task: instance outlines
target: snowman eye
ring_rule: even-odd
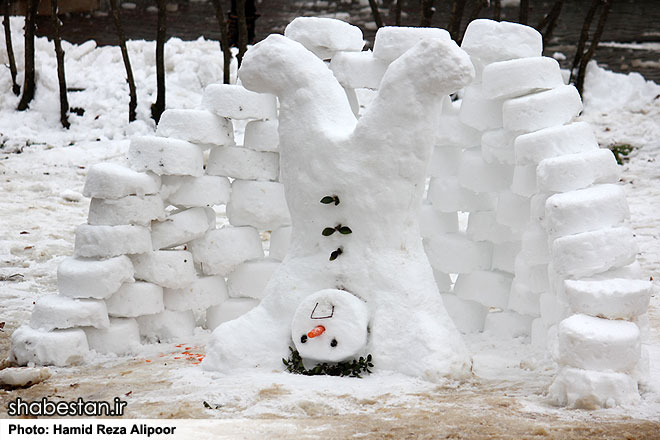
[[[330,344],[331,347],[336,347],[338,343],[336,339],[333,339]]]
[[[308,338],[309,337],[305,334],[303,334],[300,339],[301,343],[306,343]]]

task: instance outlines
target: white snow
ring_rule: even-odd
[[[209,275],[217,274],[226,276],[238,265],[248,260],[263,257],[264,253],[258,231],[254,227],[226,227],[209,231],[203,237],[189,243],[189,248],[192,253],[196,264],[200,265],[203,273]]]
[[[558,340],[560,356],[557,360],[559,365],[598,371],[605,371],[610,370],[622,372],[630,372],[641,356],[641,345],[639,328],[633,323],[621,320],[612,320],[577,314],[562,321],[558,327]]]
[[[270,120],[262,121],[256,120],[254,121],[250,121],[245,125],[244,143],[244,147],[257,151],[272,152],[277,152],[279,144],[278,124],[277,120]]]
[[[151,173],[139,173],[129,168],[112,163],[99,163],[91,166],[88,172],[83,191],[83,196],[107,199],[117,199],[129,196],[135,194],[139,196],[150,195],[158,193],[161,185],[161,180],[159,176]]]
[[[132,137],[128,157],[132,168],[138,171],[150,171],[158,175],[180,175],[199,176],[203,174],[204,160],[202,148],[189,142],[172,138],[166,138],[154,136]]]
[[[558,62],[552,58],[546,57],[530,57],[498,62],[490,64],[484,68],[482,76],[483,85],[482,90],[486,99],[493,99],[510,98],[525,95],[531,92],[554,88],[564,84]]]
[[[277,113],[277,104],[276,99],[273,95],[256,93],[248,90],[241,86],[232,84],[211,84],[204,90],[202,106],[220,116],[238,120],[247,119],[263,120],[276,119]]]
[[[545,224],[548,235],[551,239],[576,233],[592,231],[608,227],[619,226],[630,217],[629,209],[623,187],[611,184],[593,186],[586,189],[571,191],[551,196],[545,201]]]
[[[152,248],[152,243],[149,229],[143,226],[125,225],[110,226],[82,224],[75,229],[75,243],[74,256],[79,258],[82,257],[92,257],[105,258],[119,256],[126,254],[134,254],[146,252]]]
[[[133,283],[126,283],[122,285],[120,289],[106,300],[107,311],[110,317],[135,317],[143,315],[158,313],[164,310],[163,301],[163,288],[153,283],[138,281]]]
[[[516,164],[521,165],[537,164],[547,158],[562,156],[569,154],[585,152],[598,148],[598,144],[592,129],[589,124],[582,122],[575,122],[567,125],[560,125],[543,129],[516,137],[514,143]]]
[[[169,204],[182,208],[203,207],[210,207],[214,205],[222,205],[227,203],[230,197],[231,186],[227,177],[206,175],[201,177],[179,176],[163,176],[163,185],[171,187],[171,194],[166,195],[166,199]]]
[[[234,298],[247,297],[261,300],[264,297],[266,286],[273,274],[280,264],[277,260],[266,258],[268,259],[250,260],[245,262],[235,268],[227,277],[227,284],[229,296]]]
[[[504,61],[517,58],[536,57],[540,56],[542,51],[542,36],[533,28],[515,23],[505,22],[499,22],[483,19],[478,19],[470,22],[465,31],[461,46],[477,63],[483,66],[499,61]]]
[[[335,76],[341,85],[346,88],[364,88],[377,89],[384,75],[389,63],[386,61],[376,58],[371,51],[363,51],[361,52],[341,52],[333,56],[331,62],[330,66]]]
[[[69,257],[63,258],[57,268],[57,287],[60,294],[75,298],[106,298],[114,293],[126,282],[133,282],[134,267],[129,257],[122,255],[104,260],[80,259]]]
[[[566,123],[570,121],[582,111],[583,107],[580,96],[576,88],[571,85],[562,85],[553,89],[506,100],[502,107],[504,128],[513,131],[517,130],[530,132]]]
[[[164,219],[166,215],[162,199],[156,195],[150,196],[128,196],[117,199],[106,199],[92,198],[90,205],[88,219],[88,224],[93,225],[107,225],[111,226],[124,225],[134,225],[149,226],[153,220],[160,220]]]
[[[279,173],[279,157],[278,153],[257,151],[248,148],[227,146],[229,147],[218,147],[211,150],[206,168],[209,175],[232,177],[237,179],[254,180],[269,180],[274,181],[278,179]]]
[[[168,109],[162,114],[157,127],[156,134],[163,137],[170,137],[186,141],[197,144],[218,146],[223,145],[234,145],[234,132],[232,123],[229,119],[220,117],[208,111],[193,109]]]
[[[131,256],[135,271],[135,279],[147,281],[158,285],[162,287],[175,288],[182,288],[188,286],[196,279],[196,275],[193,262],[193,255],[189,252],[181,250],[155,250]]]
[[[154,250],[172,248],[202,237],[208,231],[215,228],[216,224],[216,215],[212,208],[201,208],[197,207],[173,213],[164,220],[151,222],[151,237]]]
[[[0,282],[0,310],[7,321],[5,331],[25,321],[36,297],[56,292],[56,268],[63,256],[72,254],[74,226],[86,221],[88,198],[77,202],[56,197],[71,188],[80,194],[90,166],[103,161],[124,165],[128,149],[127,135],[152,133],[154,123],[149,120],[147,100],[154,100],[153,42],[129,42],[141,100],[137,122],[126,125],[127,91],[118,47],[95,48],[94,43],[85,47],[67,45],[67,72],[75,82],[84,81],[86,91],[69,94],[72,102],[87,104],[84,117],[72,117],[72,130],[62,130],[59,125],[52,44],[38,38],[37,56],[45,73],[39,76],[37,97],[29,112],[15,112],[13,108],[17,100],[10,92],[8,74],[0,76],[3,106],[0,110],[0,125],[6,152],[23,147],[23,155],[1,155],[0,168],[5,178],[0,184],[6,197],[0,200],[6,227],[0,233],[0,274],[4,277],[19,273],[24,277]],[[397,374],[379,373],[360,381],[331,378],[308,378],[279,373],[252,372],[227,376],[203,372],[197,367],[170,368],[154,365],[158,372],[174,382],[173,388],[139,392],[142,399],[150,403],[171,400],[173,390],[185,390],[185,399],[216,399],[208,401],[229,403],[239,401],[244,405],[231,414],[252,417],[266,414],[282,417],[301,416],[300,402],[323,402],[329,414],[372,413],[365,405],[346,401],[344,394],[380,401],[378,408],[389,405],[418,405],[428,401],[415,393],[431,392],[436,386]],[[658,279],[660,267],[660,248],[657,242],[660,192],[657,185],[657,152],[660,147],[659,109],[655,84],[638,82],[635,77],[608,72],[592,63],[587,74],[584,112],[580,119],[592,124],[602,147],[616,143],[629,143],[637,147],[624,167],[622,177],[631,211],[631,223],[640,249],[639,260],[644,271]],[[566,412],[548,405],[542,394],[555,370],[555,365],[539,359],[530,347],[519,341],[494,339],[486,334],[476,334],[465,339],[470,351],[490,354],[478,357],[490,361],[485,368],[483,362],[474,366],[480,382],[467,384],[480,392],[490,376],[517,386],[513,394],[523,413],[549,415],[563,421],[628,418],[657,420],[659,404],[660,356],[658,341],[657,295],[652,295],[648,318],[651,324],[648,348],[651,361],[651,382],[642,391],[641,402],[634,406],[627,406],[637,400],[637,390],[630,386],[620,393],[599,387],[595,388],[597,396],[628,396],[615,401],[624,407],[582,413]],[[196,106],[201,98],[201,86],[220,79],[222,57],[216,42],[200,40],[188,43],[173,39],[167,43],[168,81],[168,105],[174,108]],[[260,399],[258,390],[279,383],[285,394],[277,399]],[[13,18],[14,42],[20,71],[22,62],[21,23]],[[590,383],[578,372],[572,385],[594,383],[599,380],[589,371]],[[581,407],[611,406],[605,400],[597,398]],[[155,350],[168,349],[144,346],[141,353],[148,357]],[[89,358],[95,369],[102,365],[103,357]],[[112,198],[143,193],[133,189]],[[204,345],[208,336],[203,334],[194,339]],[[495,256],[505,245],[494,245]],[[25,221],[26,211],[30,213],[30,226]],[[520,365],[531,365],[531,371],[523,370]],[[389,397],[381,397],[384,389],[391,393]],[[217,416],[209,410],[206,416]],[[101,77],[98,71],[109,72]]]
[[[291,225],[291,218],[285,195],[285,188],[280,182],[271,182],[240,180],[236,179],[232,183],[232,197],[227,206],[226,211],[229,222],[235,226],[251,226],[261,230],[274,230],[280,227]]]
[[[320,58],[324,60],[332,58],[335,53],[340,51],[357,52],[361,51],[365,43],[360,29],[345,22],[333,19],[316,17],[298,17],[289,23],[284,30],[284,36],[300,43]]]
[[[30,326],[35,329],[50,331],[54,329],[64,329],[76,327],[87,326],[98,328],[107,328],[108,324],[108,312],[104,301],[91,299],[73,299],[65,296],[57,295],[51,295],[40,298],[35,302],[35,306],[30,317]]]
[[[189,286],[182,288],[174,289],[168,288],[164,289],[163,300],[166,309],[174,311],[182,311],[203,309],[220,304],[227,299],[227,288],[224,277],[218,276],[201,276]]]
[[[16,362],[19,366],[34,365],[50,365],[61,366],[74,365],[82,362],[88,354],[88,342],[84,331],[79,328],[45,331],[34,329],[24,324],[12,333],[12,350],[10,354],[10,359]]]
[[[395,26],[386,26],[378,30],[374,43],[374,57],[389,63],[393,61],[402,55],[420,41],[424,39],[434,38],[446,40],[450,39],[449,34],[446,30],[438,28],[405,27]]]
[[[607,149],[599,149],[591,151],[566,155],[542,160],[536,169],[538,188],[540,192],[564,192],[584,188],[597,183],[613,183],[618,181],[620,170],[612,153]]]
[[[0,371],[0,384],[11,386],[27,386],[41,382],[51,377],[51,373],[49,368],[31,368],[27,367],[23,368],[18,367],[16,368],[6,368]]]
[[[111,318],[108,327],[101,329],[88,327],[84,329],[90,349],[94,350],[99,353],[113,353],[119,355],[123,355],[132,354],[139,351],[140,343],[140,333],[137,321],[133,318]]]

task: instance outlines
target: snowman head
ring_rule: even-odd
[[[292,338],[299,353],[303,358],[317,361],[338,362],[354,357],[364,350],[367,342],[369,315],[368,309],[365,303],[347,291],[332,289],[325,289],[314,293],[303,299],[297,309],[292,322]]]

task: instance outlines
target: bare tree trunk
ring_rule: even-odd
[[[12,90],[15,95],[18,96],[20,95],[20,87],[16,81],[17,75],[17,69],[13,49],[11,34],[11,27],[9,15],[10,4],[10,0],[4,0],[4,17],[3,24],[5,33],[6,47],[10,71],[12,79]]]
[[[593,56],[603,33],[606,21],[612,6],[613,0],[602,0],[602,9],[598,24],[591,43],[585,55],[581,59],[576,82],[576,87],[581,96],[582,96],[587,65]]]
[[[579,39],[573,63],[571,69],[571,73],[570,77],[569,82],[574,83],[574,76],[578,67],[579,67],[581,58],[584,54],[584,48],[589,37],[589,31],[593,18],[601,0],[592,0],[591,6],[586,15],[581,32],[580,39]]]
[[[529,0],[521,0],[520,3],[519,19],[519,23],[522,24],[527,25],[528,23],[529,11]]]
[[[68,119],[69,104],[68,103],[66,82],[64,60],[64,52],[61,45],[60,28],[61,24],[57,14],[58,10],[58,0],[51,0],[51,17],[53,25],[53,40],[55,48],[57,63],[57,70],[59,86],[60,110],[60,120],[63,127],[68,129],[70,126]]]
[[[166,0],[157,0],[158,8],[158,23],[156,47],[157,82],[157,100],[151,107],[152,118],[158,123],[161,116],[165,109],[166,101],[164,55],[164,48],[166,36]]]
[[[447,29],[452,39],[459,43],[459,36],[461,24],[463,13],[465,6],[466,0],[454,0],[451,10],[450,17]]]
[[[126,72],[130,98],[129,105],[129,122],[136,121],[137,96],[135,83],[129,56],[126,44],[126,40],[123,28],[121,22],[117,0],[110,0],[110,4],[114,23],[118,35],[120,48]]]
[[[430,27],[432,22],[432,18],[435,11],[434,6],[434,0],[422,0],[422,4],[421,7],[422,11],[420,23],[420,27]]]
[[[501,19],[501,0],[494,0],[493,3],[494,7],[493,14],[493,20],[500,21]]]
[[[558,22],[559,18],[564,2],[564,0],[557,0],[549,12],[536,27],[538,31],[543,33],[543,45],[545,46],[550,40],[552,36],[554,30]],[[545,28],[545,31],[542,30]]]
[[[238,66],[240,67],[244,55],[247,50],[247,42],[248,36],[247,23],[245,5],[245,0],[237,0],[238,30],[238,48],[239,50],[237,58],[238,62]]]
[[[384,26],[384,23],[380,14],[376,0],[369,0],[369,2],[374,18],[377,28],[380,28]]]
[[[395,12],[395,25],[400,27],[401,23],[402,3],[402,0],[398,0],[396,1]]]
[[[221,48],[223,52],[223,81],[226,85],[230,83],[231,48],[229,43],[227,23],[225,19],[221,0],[212,0],[215,9],[216,17],[221,32],[220,38]]]
[[[26,7],[25,30],[25,43],[24,47],[25,57],[25,72],[24,79],[23,94],[17,108],[20,112],[27,109],[31,101],[34,97],[35,89],[35,39],[36,17],[39,0],[26,0]]]
[[[487,7],[488,7],[488,0],[476,0],[470,15],[468,19],[467,24],[476,19],[481,11],[482,8]]]

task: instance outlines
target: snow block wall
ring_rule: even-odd
[[[583,108],[577,90],[564,83],[556,60],[542,56],[542,37],[535,29],[512,23],[476,20],[468,26],[459,52],[442,29],[387,27],[378,30],[373,51],[364,51],[360,29],[332,19],[298,18],[287,27],[284,37],[272,36],[249,51],[239,75],[245,85],[210,85],[197,110],[166,110],[154,136],[133,138],[129,152],[131,168],[103,163],[90,168],[84,192],[91,200],[88,223],[77,228],[74,256],[64,260],[58,270],[59,294],[37,300],[30,322],[13,333],[11,358],[18,363],[66,365],[82,361],[89,349],[120,354],[134,352],[142,341],[161,341],[191,335],[197,323],[193,311],[206,310],[206,327],[214,330],[204,367],[224,371],[241,366],[279,367],[291,344],[308,360],[337,361],[372,352],[378,367],[430,378],[463,375],[468,364],[464,348],[444,309],[462,333],[487,331],[499,338],[529,337],[533,346],[549,350],[560,367],[549,394],[559,405],[603,407],[638,401],[638,385],[647,379],[648,359],[643,346],[651,287],[639,268],[625,195],[618,182],[618,167],[610,150],[600,149],[588,124],[574,121]],[[361,113],[356,88],[378,90],[376,97]],[[235,145],[232,120],[247,120],[243,145]],[[217,228],[214,207],[226,205],[227,226]],[[431,328],[444,349],[421,342]],[[269,327],[261,343],[243,339],[264,328]],[[467,228],[459,228],[458,217],[468,214]],[[460,99],[453,101],[447,95],[461,88]],[[266,258],[261,238],[270,239]],[[461,65],[466,52],[473,66]],[[425,177],[429,192],[422,201]],[[464,76],[474,66],[474,79]]]

